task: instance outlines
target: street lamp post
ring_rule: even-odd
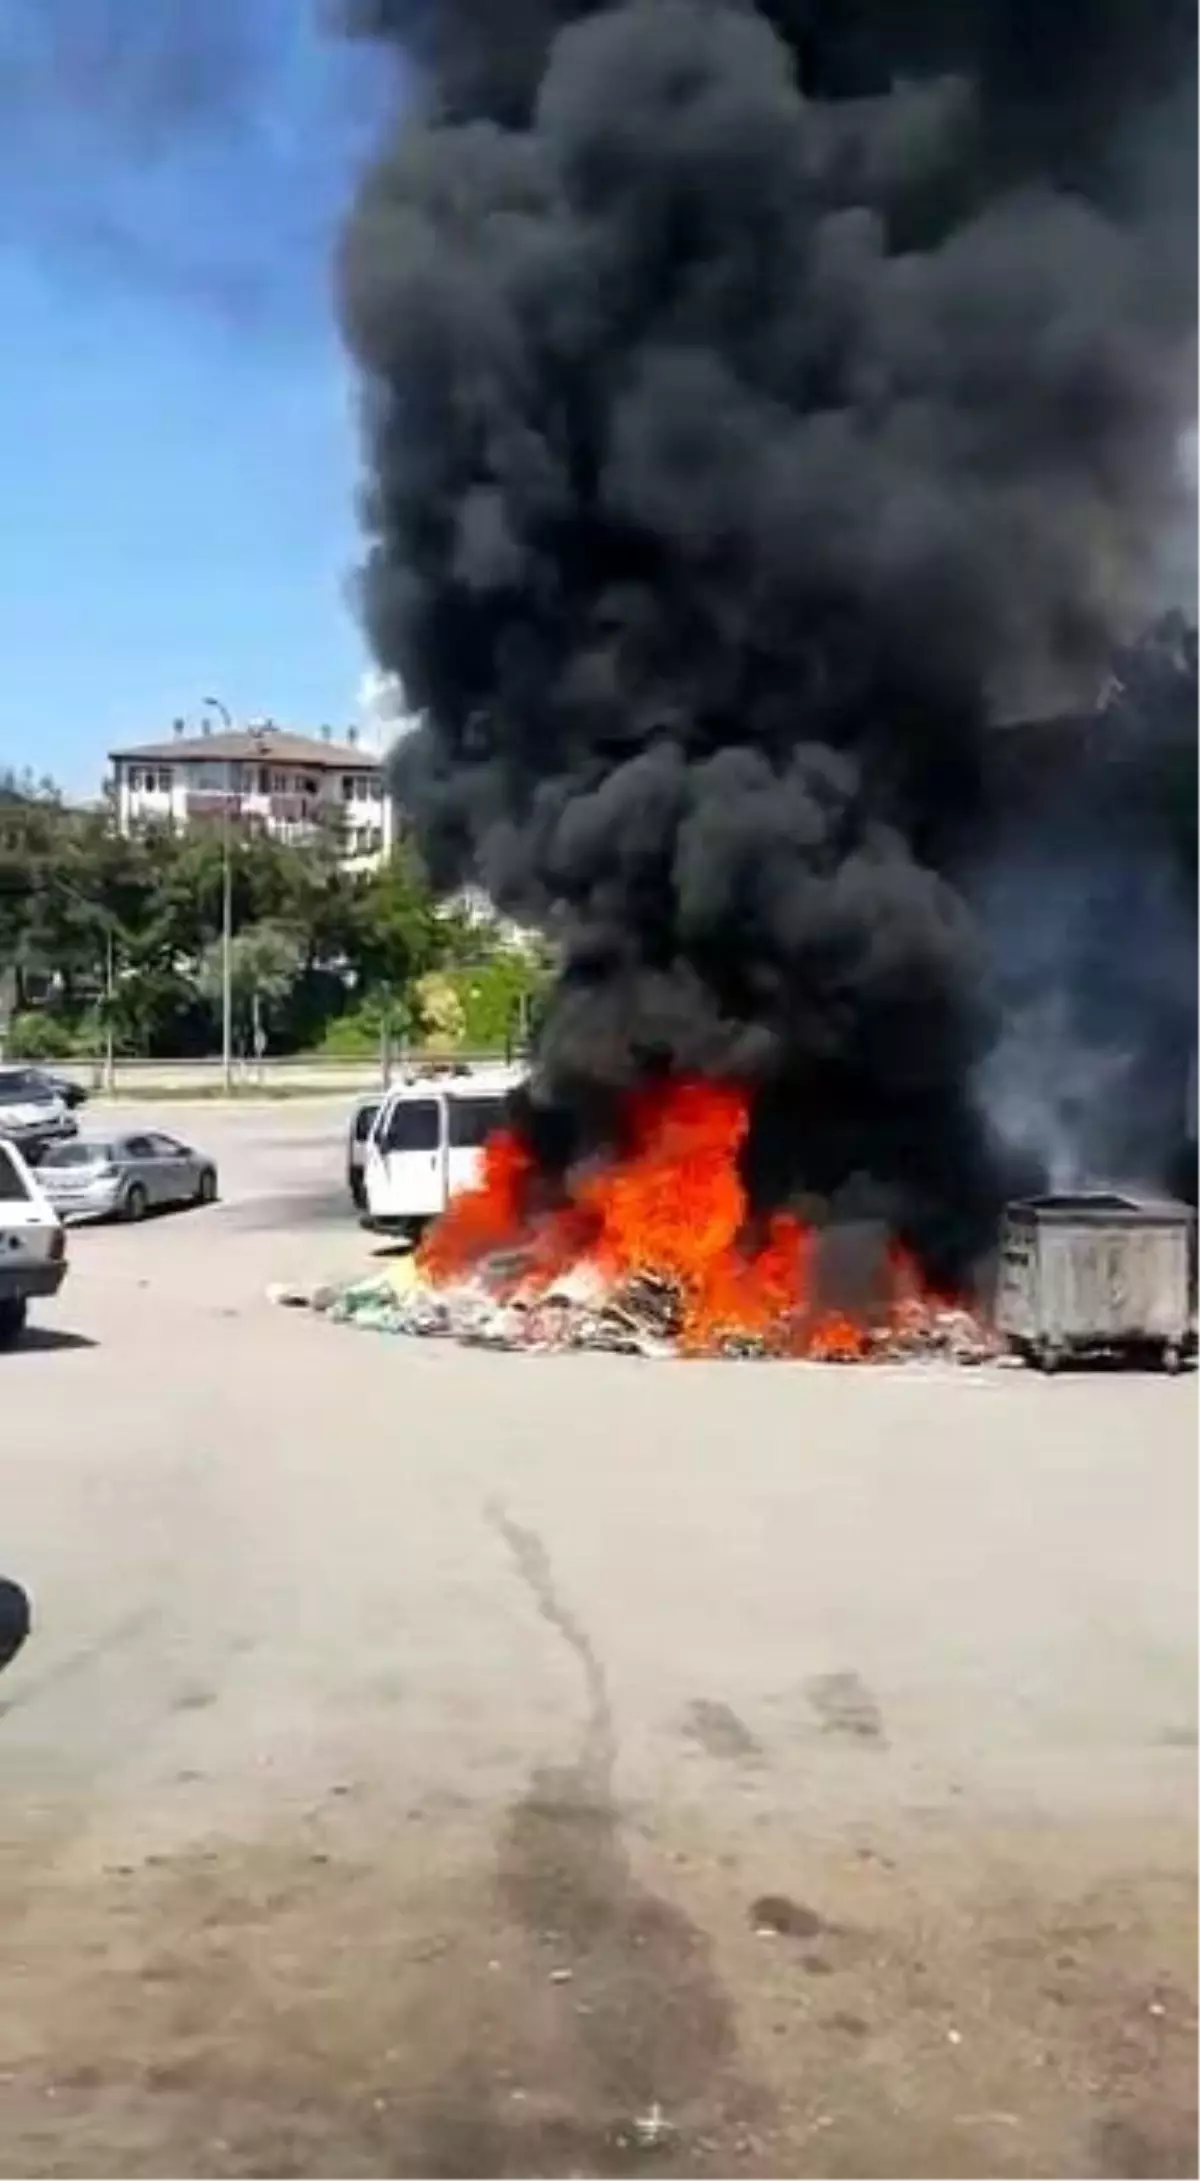
[[[230,811],[231,795],[228,789],[223,798],[222,855],[222,918],[221,941],[222,981],[222,1078],[226,1095],[232,1092],[233,1060],[232,956],[232,869]],[[233,733],[233,720],[228,708],[220,699],[209,696],[202,702],[218,712],[228,732]]]
[[[115,938],[113,920],[108,916],[105,927],[105,1007],[104,1088],[110,1096],[114,1090],[115,1072],[114,1019],[115,997]]]

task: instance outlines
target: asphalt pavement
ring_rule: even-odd
[[[159,1114],[219,1158],[223,1201],[211,1210],[71,1234],[71,1275],[25,1349],[3,1359],[4,1571],[32,1590],[36,1630],[0,1685],[6,1796],[0,1895],[11,1994],[0,2031],[0,2174],[1178,2174],[1194,2172],[1195,1380],[918,1366],[871,1369],[496,1355],[359,1334],[267,1303],[267,1282],[363,1270],[373,1250],[343,1203],[342,1102]]]

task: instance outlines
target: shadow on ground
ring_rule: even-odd
[[[33,1323],[27,1326],[20,1340],[9,1353],[19,1356],[23,1354],[27,1356],[50,1352],[94,1349],[97,1344],[91,1338],[74,1332]]]

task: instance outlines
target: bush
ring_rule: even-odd
[[[46,1012],[27,1011],[13,1015],[6,1040],[6,1058],[33,1062],[51,1062],[68,1060],[75,1056],[76,1046],[70,1027],[60,1018]]]
[[[383,1039],[387,1001],[382,993],[366,995],[354,1006],[329,1023],[317,1049],[330,1057],[353,1059],[378,1056]],[[392,1037],[397,1044],[412,1033],[411,1010],[403,1000],[396,999],[390,1004]]]
[[[545,987],[546,973],[536,960],[515,951],[497,953],[492,959],[473,967],[465,966],[444,972],[445,981],[454,987],[461,1007],[463,1020],[462,1047],[469,1052],[503,1053],[514,1029],[517,1004],[524,996],[536,997]]]
[[[323,1054],[332,1057],[351,1059],[377,1054],[380,1048],[382,1029],[381,1015],[378,1005],[368,1001],[348,1010],[327,1024],[317,1049]]]
[[[393,1043],[443,1051],[501,1055],[514,1031],[517,1003],[526,995],[535,999],[545,990],[549,973],[541,961],[514,949],[497,952],[492,958],[472,965],[448,966],[426,974],[390,1002]],[[385,994],[378,989],[363,995],[354,1005],[328,1024],[317,1050],[331,1057],[352,1059],[375,1056],[380,1051],[387,1003]]]
[[[466,1038],[466,1013],[452,974],[439,971],[428,973],[416,982],[414,996],[420,1042],[433,1052],[449,1054],[463,1049]]]

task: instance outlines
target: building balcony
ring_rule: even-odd
[[[189,790],[186,795],[185,812],[188,818],[208,819],[239,818],[243,811],[243,797],[225,790],[209,790]]]

